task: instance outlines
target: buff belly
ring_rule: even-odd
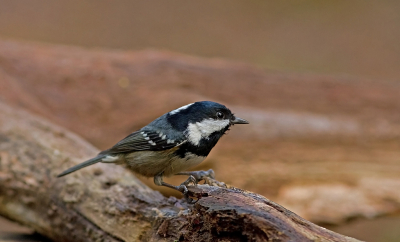
[[[164,176],[170,176],[175,174],[179,172],[185,171],[190,168],[197,165],[203,161],[207,157],[199,156],[195,155],[191,153],[186,153],[185,158],[176,157],[172,154],[176,151],[174,150],[170,150],[166,151],[143,151],[135,152],[125,155],[125,161],[129,168],[134,171],[134,172],[144,176],[151,177],[163,173]]]

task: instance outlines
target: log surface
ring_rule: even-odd
[[[171,241],[175,240],[186,241],[356,241],[358,240],[332,232],[303,219],[285,208],[257,194],[230,187],[225,188],[203,185],[190,188],[191,195],[203,197],[194,205],[189,205],[184,201],[173,197],[167,198],[145,186],[132,173],[120,166],[103,164],[94,165],[63,178],[55,178],[60,171],[96,154],[98,150],[76,135],[27,112],[10,107],[0,102],[0,214],[33,228],[40,233],[56,241],[158,241],[162,240]]]

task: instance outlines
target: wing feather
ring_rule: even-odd
[[[174,147],[182,143],[182,140],[171,140],[167,138],[164,134],[156,132],[139,130],[139,131],[134,132],[129,135],[120,141],[115,145],[111,148],[100,153],[101,154],[110,154],[127,153],[135,151],[144,151],[148,150],[153,151],[157,151],[169,149]]]

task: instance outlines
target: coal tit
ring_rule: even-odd
[[[99,162],[106,163],[126,164],[134,172],[147,177],[154,177],[154,184],[161,186],[166,186],[186,194],[187,190],[186,186],[191,183],[197,184],[197,182],[207,176],[213,177],[213,171],[184,172],[185,170],[198,164],[204,160],[218,141],[233,124],[249,124],[246,120],[234,116],[228,108],[221,104],[209,101],[202,101],[189,104],[167,113],[156,119],[146,126],[132,133],[109,149],[103,151],[93,158],[66,170],[57,176],[59,177],[64,176],[85,167]],[[176,175],[189,175],[189,179],[179,186],[173,186],[163,181],[163,176]]]

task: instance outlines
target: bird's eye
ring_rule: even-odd
[[[221,112],[217,112],[216,116],[218,117],[216,118],[223,119],[224,118],[224,114]]]

